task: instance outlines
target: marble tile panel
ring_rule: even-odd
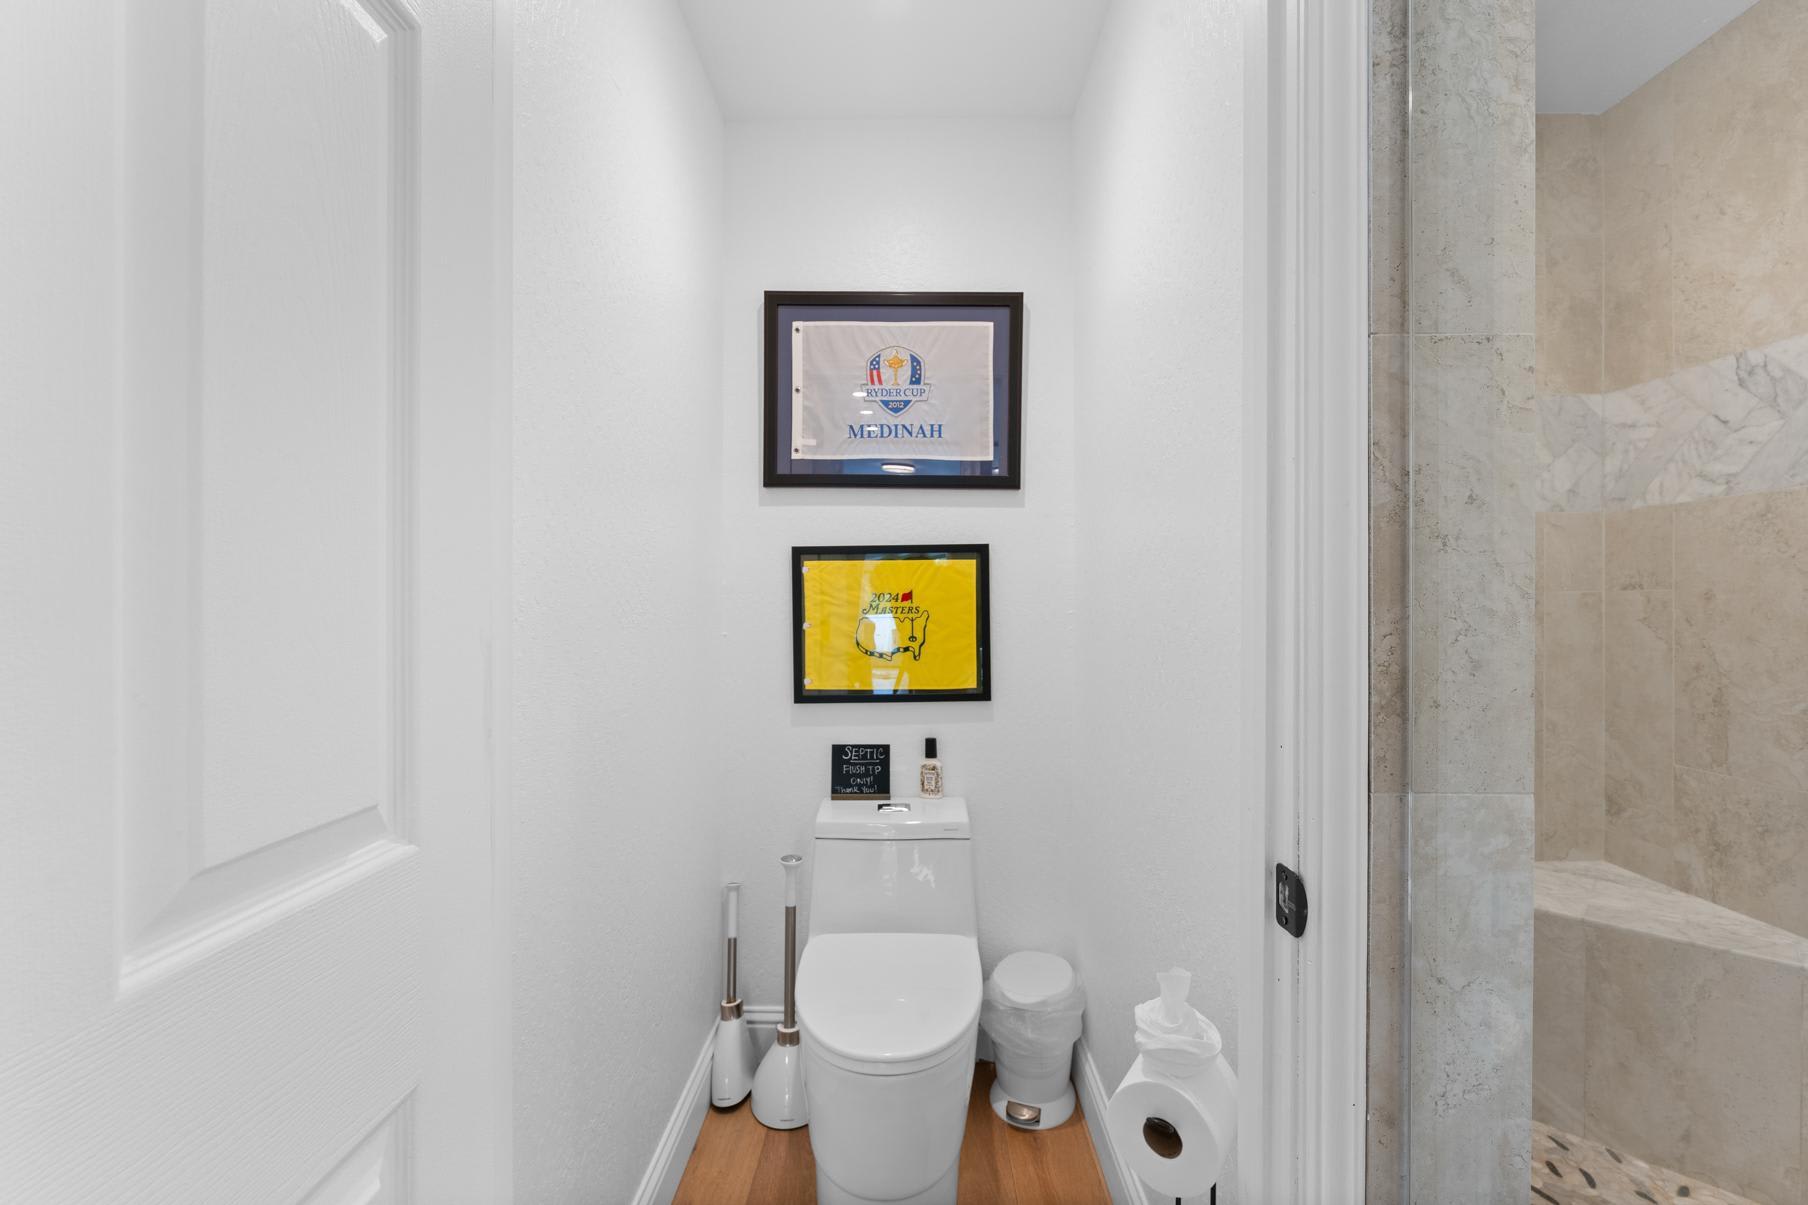
[[[1662,883],[1675,885],[1679,877],[1675,863],[1672,788],[1674,749],[1671,714],[1672,672],[1672,592],[1653,590],[1617,590],[1605,594],[1605,818],[1604,851],[1607,859]]]
[[[1675,386],[1701,410],[1716,419],[1728,430],[1781,421],[1803,408],[1804,401],[1808,399],[1808,377],[1790,364],[1786,351],[1791,344],[1778,344],[1771,348],[1744,349],[1739,352],[1681,370],[1675,377]]]
[[[1406,658],[1409,508],[1407,467],[1409,459],[1407,371],[1408,339],[1404,336],[1371,337],[1369,484],[1370,576],[1370,791],[1397,792],[1406,790],[1406,718],[1407,699]]]
[[[1427,1202],[1523,1200],[1528,1182],[1532,1077],[1532,910],[1533,805],[1531,795],[1416,795],[1412,800],[1410,845],[1413,894],[1410,957],[1409,1160],[1413,1200]]]
[[[1531,335],[1493,337],[1420,336],[1412,338],[1412,516],[1410,781],[1415,790],[1466,793],[1529,793],[1533,786],[1535,642],[1534,619],[1537,426],[1531,386]]]
[[[1599,591],[1603,585],[1603,514],[1596,512],[1548,512],[1537,515],[1537,587],[1540,594],[1550,591]]]
[[[1713,773],[1678,767],[1675,780],[1675,809],[1678,856],[1685,890],[1783,930],[1808,938],[1808,841],[1808,793],[1771,787]]]
[[[1712,388],[1712,397],[1726,405],[1736,405],[1741,395],[1752,400],[1751,408],[1726,423],[1726,431],[1718,433],[1723,449],[1714,468],[1728,491],[1749,492],[1798,484],[1805,480],[1796,473],[1808,450],[1808,376],[1785,360],[1759,349],[1710,363],[1690,380]]]
[[[1603,505],[1603,454],[1605,438],[1600,394],[1558,394],[1537,397],[1539,474],[1537,496],[1540,509],[1556,511],[1599,511]]]
[[[1649,506],[1808,485],[1808,336],[1741,352],[1601,396],[1539,398],[1540,409],[1591,404],[1601,412],[1603,464],[1602,504],[1610,509]]]
[[[1586,928],[1585,1136],[1760,1200],[1799,1201],[1802,1197],[1802,1082],[1803,976],[1802,969],[1604,924]]]
[[[1796,489],[1690,503],[1676,509],[1676,759],[1679,764],[1793,790],[1808,790],[1808,598],[1808,490]]]
[[[1604,432],[1603,501],[1609,510],[1671,501],[1653,489],[1653,483],[1666,478],[1666,470],[1702,418],[1701,410],[1665,376],[1630,388],[1609,392],[1602,397]]]
[[[1533,1119],[1574,1133],[1584,1127],[1584,1032],[1586,975],[1584,922],[1581,918],[1539,908],[1534,917],[1534,972]]]
[[[1413,195],[1409,213],[1411,330],[1417,334],[1529,334],[1535,330],[1535,229],[1534,16],[1532,0],[1411,0],[1412,112],[1409,156]]]
[[[1766,354],[1777,362],[1790,368],[1800,377],[1808,378],[1808,333],[1783,339],[1769,345],[1765,348]]]
[[[1598,860],[1603,856],[1605,832],[1604,798],[1605,733],[1604,718],[1603,594],[1598,590],[1539,592],[1537,775],[1536,802],[1538,859],[1586,858]]]
[[[1667,70],[1674,90],[1674,245],[1676,349],[1681,363],[1700,362],[1808,330],[1808,126],[1801,100],[1802,64],[1808,60],[1808,23],[1799,0],[1760,0]]]
[[[1406,334],[1406,244],[1408,116],[1407,0],[1370,0],[1370,110],[1369,114],[1370,210],[1370,331],[1374,334]]]
[[[1368,972],[1368,1205],[1402,1200],[1405,1087],[1404,1012],[1406,983],[1405,844],[1405,797],[1396,793],[1370,796],[1370,823]]]
[[[1669,590],[1673,585],[1673,507],[1647,507],[1629,510],[1608,512],[1605,516],[1605,584],[1609,590]]]

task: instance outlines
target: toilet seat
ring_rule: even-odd
[[[798,971],[796,999],[805,1042],[828,1062],[863,1075],[902,1075],[930,1068],[948,1059],[974,1031],[979,1013],[982,986],[976,940],[970,936],[922,933],[837,933],[815,936],[806,946]]]

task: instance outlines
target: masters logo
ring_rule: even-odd
[[[889,662],[907,652],[916,662],[921,660],[930,616],[927,610],[914,602],[914,590],[899,592],[874,592],[864,606],[855,633],[855,644],[865,656]]]

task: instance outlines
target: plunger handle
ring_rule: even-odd
[[[780,859],[786,878],[784,1008],[783,1029],[796,1030],[795,1002],[796,946],[797,872],[803,860],[799,854],[787,854]]]
[[[780,861],[786,876],[786,892],[785,903],[787,908],[795,908],[797,904],[797,873],[802,861],[801,856],[796,854],[788,854],[781,857]]]
[[[737,880],[724,884],[727,903],[726,921],[724,1006],[734,1003],[738,1000],[737,993],[738,895],[741,884]]]

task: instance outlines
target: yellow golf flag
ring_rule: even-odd
[[[900,555],[898,549],[875,550],[869,553],[800,549],[798,555],[803,694],[875,695],[979,693],[982,687],[983,627],[981,591],[982,564],[977,553],[957,551],[925,555]]]

